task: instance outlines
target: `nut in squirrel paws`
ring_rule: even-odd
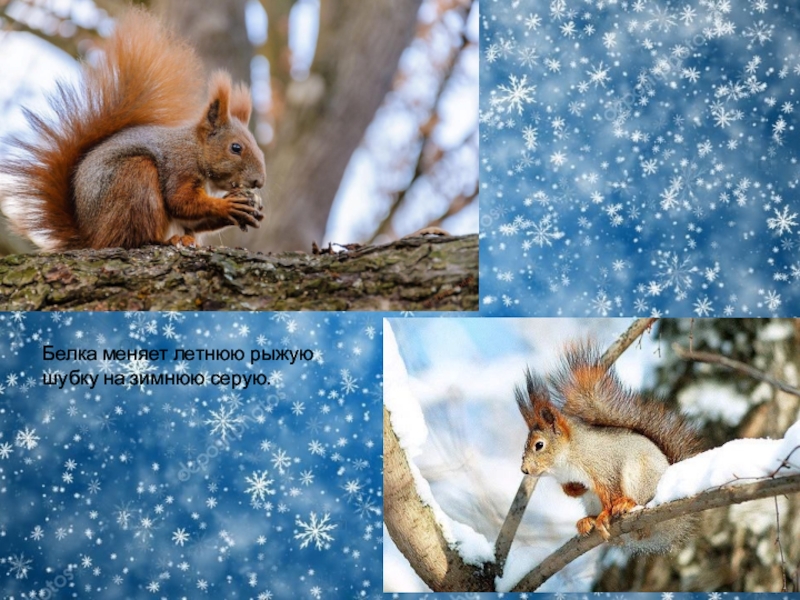
[[[226,216],[243,231],[247,231],[248,226],[255,228],[259,228],[259,223],[264,217],[261,211],[263,208],[260,197],[253,189],[237,189],[225,195],[222,200],[227,201]]]

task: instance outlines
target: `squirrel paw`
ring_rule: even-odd
[[[225,195],[222,199],[227,201],[226,216],[230,219],[231,223],[238,226],[243,231],[247,231],[248,226],[258,228],[260,222],[264,217],[260,211],[264,209],[259,196],[253,189],[237,189]]]
[[[578,531],[581,536],[586,536],[594,529],[595,525],[595,518],[591,517],[585,517],[576,522],[576,527]]]
[[[197,247],[197,243],[195,238],[190,235],[174,235],[165,242],[169,245],[177,246],[192,247]]]
[[[616,517],[627,513],[637,506],[637,503],[631,498],[623,496],[612,501],[610,511],[612,516]]]
[[[608,510],[604,509],[597,517],[595,520],[595,527],[598,531],[603,539],[607,541],[609,540],[611,536],[608,530],[610,523],[610,519],[611,515]]]

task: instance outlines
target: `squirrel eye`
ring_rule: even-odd
[[[541,451],[544,447],[544,442],[540,441],[537,441],[535,444],[535,450],[537,451]]]
[[[242,151],[242,147],[241,145],[237,143],[233,143],[231,146],[231,151],[235,154],[239,155]]]

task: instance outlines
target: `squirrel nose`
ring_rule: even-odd
[[[263,178],[256,178],[251,181],[251,188],[262,188],[264,184]]]
[[[527,475],[529,474],[529,470],[524,464],[521,468],[522,472]]]

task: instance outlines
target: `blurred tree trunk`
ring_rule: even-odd
[[[421,0],[321,0],[319,34],[316,53],[309,77],[303,81],[288,81],[287,50],[280,48],[286,40],[286,21],[290,4],[285,0],[264,0],[270,20],[270,36],[280,36],[277,43],[273,38],[265,50],[273,65],[273,83],[285,88],[285,96],[277,89],[281,106],[273,143],[267,148],[267,182],[264,192],[267,217],[260,229],[245,234],[232,230],[223,234],[224,243],[257,251],[310,250],[312,241],[321,242],[334,199],[349,161],[381,103],[389,91],[401,55],[413,36]],[[153,5],[195,45],[210,68],[226,68],[239,80],[249,81],[249,67],[254,51],[247,38],[244,16],[245,0],[154,0]]]
[[[277,125],[275,140],[267,154],[266,220],[247,242],[247,247],[260,251],[294,250],[308,251],[313,240],[321,243],[332,204],[349,161],[386,94],[391,90],[393,78],[401,55],[414,34],[420,0],[321,0],[320,29],[315,57],[308,80],[289,82],[286,92],[286,107]]]
[[[248,0],[153,0],[152,9],[167,22],[172,24],[181,35],[190,41],[207,67],[208,72],[218,69],[228,70],[234,81],[250,82],[250,64],[254,51],[247,34],[245,18],[245,7]]]
[[[780,592],[786,578],[788,591],[797,591],[800,560],[800,495],[792,494],[703,512],[701,530],[682,552],[671,555],[632,558],[625,567],[609,566],[600,578],[596,587],[598,591],[716,591]],[[725,386],[716,402],[721,413],[735,412],[733,394],[747,399],[747,408],[737,424],[710,420],[703,429],[710,447],[716,447],[733,438],[781,437],[800,415],[800,398],[718,365],[683,361],[669,347],[675,342],[688,349],[691,335],[693,350],[721,354],[750,365],[792,386],[799,387],[800,359],[800,324],[790,320],[720,319],[662,320],[660,330],[666,359],[658,372],[658,390],[664,397],[679,398],[703,385]],[[775,526],[780,519],[780,532]],[[780,545],[775,542],[779,533]]]

